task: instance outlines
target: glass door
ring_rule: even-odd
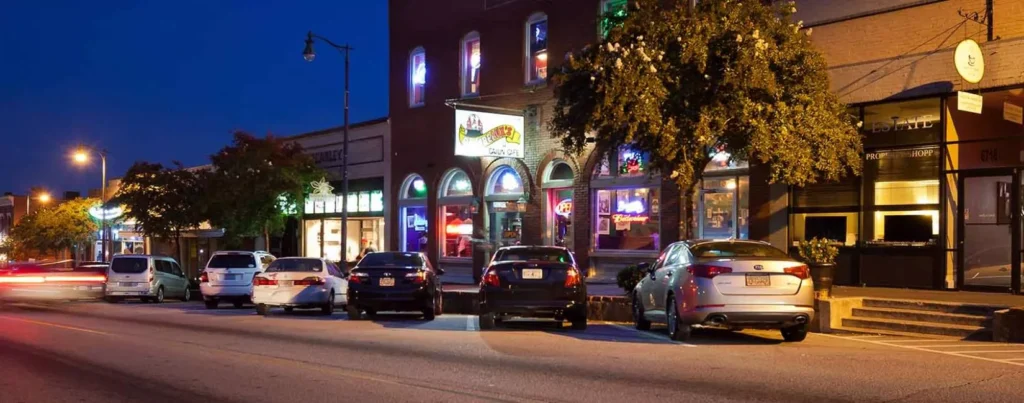
[[[723,239],[736,238],[737,199],[736,194],[737,183],[735,176],[726,178],[708,178],[704,179],[700,195],[699,214],[699,237],[706,239]]]
[[[961,210],[960,222],[961,246],[960,261],[962,285],[968,288],[985,288],[1007,290],[1019,290],[1020,284],[1020,224],[1015,222],[1020,220],[1020,204],[1012,189],[1020,186],[1014,175],[1008,173],[1004,175],[974,176],[963,175],[960,180]]]

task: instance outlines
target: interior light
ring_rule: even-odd
[[[422,62],[417,64],[413,76],[413,84],[420,85],[425,83],[426,70],[425,63]]]
[[[454,181],[452,188],[459,191],[464,191],[469,189],[470,187],[468,180],[461,179],[459,180]]]
[[[547,61],[547,54],[546,52],[542,52],[542,53],[537,54],[537,60],[542,61]]]
[[[501,180],[501,187],[505,190],[514,190],[520,187],[518,179],[510,172],[507,172],[502,175]]]
[[[732,190],[737,188],[736,182],[734,179],[730,179],[726,181],[726,189]]]
[[[421,179],[415,179],[412,184],[413,188],[416,192],[423,192],[425,189],[425,184],[423,180]]]
[[[481,63],[481,56],[479,50],[480,49],[473,49],[475,50],[471,53],[470,60],[470,64],[474,69],[478,69],[480,67]]]

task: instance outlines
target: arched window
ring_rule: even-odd
[[[521,240],[522,226],[522,214],[526,209],[525,190],[523,180],[516,170],[510,166],[505,165],[495,168],[489,177],[485,190],[485,195],[488,211],[489,240],[505,246],[517,244]]]
[[[548,17],[542,13],[535,13],[529,18],[525,24],[525,52],[526,62],[525,83],[539,83],[545,81],[547,77],[548,53]]]
[[[474,31],[469,33],[462,39],[461,46],[462,55],[461,60],[462,95],[465,96],[479,95],[481,57],[482,57],[481,45],[479,33]]]
[[[467,174],[461,170],[456,168],[448,171],[441,181],[438,202],[441,233],[440,252],[442,258],[472,259],[473,214],[475,201],[472,184]]]
[[[422,106],[425,102],[425,86],[427,70],[425,56],[425,50],[421,47],[417,47],[410,53],[409,64],[409,103],[411,107]]]
[[[573,244],[572,240],[573,234],[572,220],[573,214],[573,188],[575,175],[571,166],[565,160],[555,160],[548,165],[544,172],[542,185],[546,193],[546,223],[545,240],[547,244],[572,248]]]
[[[486,194],[488,200],[497,199],[506,199],[517,200],[524,192],[522,180],[519,174],[511,167],[506,165],[500,167],[493,172],[488,182],[486,189]]]
[[[400,190],[398,203],[400,211],[400,234],[401,252],[426,252],[427,242],[429,234],[429,227],[426,198],[428,193],[426,184],[422,177],[416,174],[411,174],[404,180]]]

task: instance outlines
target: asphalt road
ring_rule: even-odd
[[[301,402],[324,401],[388,402],[411,401],[689,402],[796,401],[1024,402],[1024,346],[984,344],[861,336],[810,335],[803,343],[784,343],[776,332],[747,331],[741,332],[701,331],[687,344],[669,342],[662,331],[638,332],[620,324],[594,324],[582,333],[540,322],[513,323],[509,328],[488,332],[477,332],[475,316],[445,315],[430,323],[408,316],[385,316],[374,321],[348,321],[344,313],[325,318],[315,313],[275,311],[271,317],[257,317],[251,309],[207,311],[199,303],[172,303],[160,305],[91,303],[42,307],[6,304],[0,311],[0,402]],[[943,349],[975,349],[979,354],[949,353]]]

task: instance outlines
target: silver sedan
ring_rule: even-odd
[[[675,340],[684,340],[689,337],[693,325],[740,329],[745,328],[780,329],[785,341],[802,341],[806,336],[808,325],[813,318],[814,292],[809,270],[807,266],[790,258],[786,253],[766,243],[753,241],[680,241],[669,246],[653,265],[641,265],[647,273],[635,288],[633,296],[633,313],[636,329],[648,330],[653,322],[666,323],[671,337]]]

